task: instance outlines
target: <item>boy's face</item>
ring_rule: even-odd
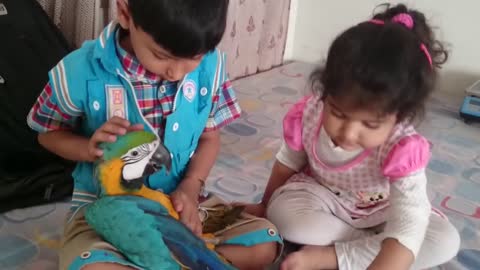
[[[156,43],[153,38],[141,29],[134,26],[133,28],[130,28],[130,40],[132,48],[137,58],[144,68],[155,74],[159,75],[163,79],[170,81],[179,81],[188,73],[195,69],[199,64],[202,58],[202,54],[191,59],[179,58],[175,57]]]
[[[122,47],[127,47],[123,49],[134,51],[133,52],[144,68],[153,73],[159,75],[162,79],[170,81],[180,81],[185,75],[193,70],[198,66],[202,59],[203,55],[199,55],[188,59],[175,57],[170,53],[155,42],[153,38],[139,27],[136,27],[129,13],[127,3],[121,0],[117,2],[118,14],[118,20],[122,28],[129,31],[129,36],[124,43],[122,41]]]

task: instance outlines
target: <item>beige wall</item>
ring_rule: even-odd
[[[430,20],[431,24],[438,27],[437,36],[442,40],[448,42],[451,51],[449,60],[442,71],[440,90],[461,93],[469,85],[480,78],[480,0],[411,0],[409,1],[388,1],[393,3],[403,2],[424,12]],[[318,62],[325,58],[330,42],[342,31],[352,25],[368,18],[377,4],[387,2],[386,0],[292,0],[291,13],[285,60],[301,60],[311,62]]]

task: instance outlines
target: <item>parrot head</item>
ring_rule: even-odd
[[[103,155],[99,165],[100,170],[107,168],[111,175],[116,173],[111,173],[115,170],[119,173],[120,183],[121,187],[127,189],[138,189],[143,185],[145,177],[165,168],[168,173],[171,167],[171,154],[158,138],[152,132],[142,131],[134,131],[122,136],[118,136],[116,141],[112,143],[102,143],[99,148],[103,150]],[[115,177],[114,181],[118,182],[118,178]]]

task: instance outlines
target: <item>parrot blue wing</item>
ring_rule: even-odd
[[[217,254],[207,248],[203,240],[195,235],[182,223],[169,216],[167,209],[158,203],[141,197],[133,196],[108,196],[101,198],[87,207],[85,214],[88,223],[96,232],[113,245],[132,262],[141,267],[152,270],[175,269],[181,269],[181,264],[191,269],[229,270],[237,269],[223,262]]]
[[[165,208],[159,204],[155,203],[150,203],[145,199],[133,196],[107,196],[99,199],[88,206],[85,212],[85,217],[88,223],[97,233],[114,246],[125,256],[132,262],[138,266],[150,270],[179,270],[182,268],[173,257],[168,247],[163,241],[162,231],[157,230],[157,221],[153,215],[147,214],[138,206],[141,204],[143,208],[156,213],[161,213],[166,212]]]
[[[162,231],[163,240],[178,260],[184,265],[192,269],[228,270],[237,269],[232,266],[222,261],[219,257],[217,253],[207,248],[203,240],[194,234],[182,223],[168,216],[163,215],[155,217],[158,222],[158,230]]]

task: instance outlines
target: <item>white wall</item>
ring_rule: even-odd
[[[325,58],[330,43],[339,33],[349,27],[370,17],[375,6],[381,3],[388,2],[396,3],[401,2],[418,9],[425,13],[433,26],[438,27],[436,31],[439,39],[448,43],[450,51],[450,56],[449,60],[442,70],[442,77],[441,90],[453,92],[461,92],[469,85],[480,78],[480,0],[414,0],[398,1],[376,0],[292,0],[291,14],[285,56],[285,60],[299,60],[318,63]]]

